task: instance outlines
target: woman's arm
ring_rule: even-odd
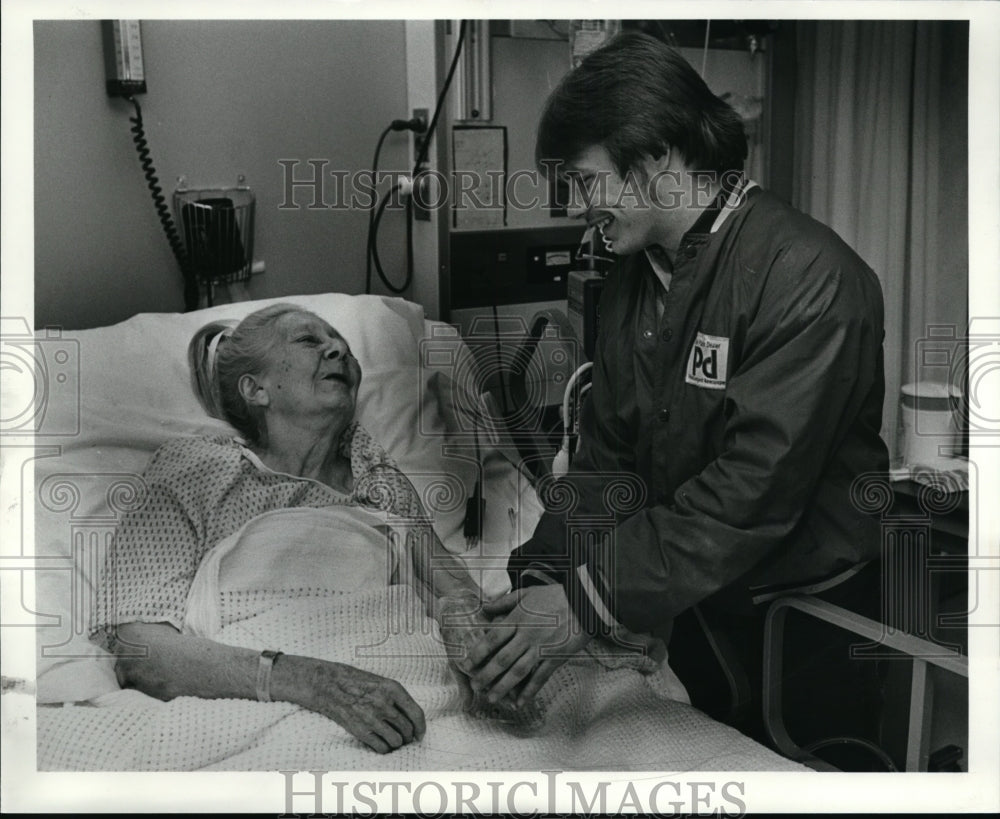
[[[461,560],[446,550],[434,530],[431,516],[427,513],[416,489],[408,477],[395,465],[384,463],[372,468],[361,480],[355,491],[370,502],[393,513],[390,526],[401,560],[398,582],[414,586],[428,607],[428,613],[432,613],[435,600],[448,597],[480,597],[480,589]]]
[[[412,578],[407,579],[420,590],[424,590],[435,599],[450,597],[480,597],[480,589],[461,560],[446,550],[429,522],[417,519],[402,525],[399,532],[404,536],[405,551],[412,569]]]
[[[364,477],[373,484],[361,490],[361,495],[381,497],[395,515],[389,527],[400,560],[395,582],[412,586],[424,603],[426,615],[437,621],[446,652],[460,674],[458,679],[468,688],[467,672],[464,664],[469,649],[480,642],[491,627],[490,621],[484,611],[482,590],[470,574],[463,561],[445,549],[435,531],[416,490],[405,474],[396,467],[382,464]],[[476,699],[469,689],[470,700]]]
[[[274,661],[270,687],[270,699],[290,702],[324,715],[336,722],[360,741],[378,753],[387,753],[424,736],[425,718],[421,708],[398,682],[346,665],[303,656],[282,654]],[[132,687],[163,701],[181,697],[257,699],[256,682],[260,653],[253,650],[225,645],[208,639],[182,634],[168,623],[130,623],[119,626],[112,644],[117,654],[116,673],[122,687]],[[137,649],[144,649],[144,656],[136,657]]]

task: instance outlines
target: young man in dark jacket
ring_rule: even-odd
[[[581,446],[566,481],[577,502],[567,509],[549,511],[508,563],[514,591],[491,607],[499,624],[469,655],[474,682],[498,698],[514,690],[523,701],[534,696],[558,665],[593,636],[662,630],[677,615],[704,601],[738,622],[760,620],[761,603],[784,590],[849,589],[853,574],[879,554],[879,523],[852,504],[852,486],[859,477],[887,469],[887,450],[879,435],[884,391],[882,294],[875,274],[835,233],[757,187],[741,173],[748,150],[741,120],[676,52],[650,37],[626,33],[592,55],[551,94],[538,129],[537,156],[550,169],[558,163],[583,200],[578,215],[599,230],[608,249],[621,259],[605,280],[590,396],[581,420]]]

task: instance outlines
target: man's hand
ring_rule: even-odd
[[[468,674],[469,664],[467,660],[468,652],[482,640],[493,626],[489,617],[484,613],[480,596],[460,595],[461,596],[439,598],[435,604],[435,614],[450,662],[458,672],[459,682],[467,698],[467,705],[473,713],[481,713],[496,719],[512,719],[516,716],[513,695],[498,702],[492,702],[487,709],[481,710],[485,703],[485,696],[481,703],[476,692],[472,689]]]
[[[469,675],[474,688],[486,693],[490,702],[498,702],[517,688],[517,706],[522,706],[536,695],[554,671],[569,658],[584,648],[591,638],[581,627],[569,604],[562,586],[554,584],[527,588],[512,592],[484,606],[486,613],[501,618],[493,621],[486,634],[468,650],[467,657],[460,665]]]

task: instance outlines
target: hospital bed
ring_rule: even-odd
[[[458,683],[422,686],[420,649],[397,651],[387,667],[358,649],[378,636],[400,595],[390,589],[361,589],[365,607],[349,595],[338,599],[334,639],[347,662],[392,670],[425,708],[429,722],[425,739],[385,756],[374,755],[332,721],[287,703],[179,698],[166,703],[118,686],[111,657],[86,639],[101,566],[120,516],[142,501],[142,470],[158,446],[177,436],[226,434],[229,428],[204,414],[190,387],[185,348],[195,329],[212,319],[239,318],[271,301],[291,301],[320,314],[345,336],[364,369],[356,416],[407,472],[433,514],[435,528],[447,550],[461,555],[489,597],[507,590],[506,555],[531,534],[542,509],[528,476],[506,457],[468,407],[468,391],[456,364],[467,351],[442,323],[426,321],[420,306],[399,299],[325,294],[219,306],[187,314],[142,314],[114,326],[76,332],[40,334],[33,350],[48,368],[35,423],[34,453],[13,473],[28,504],[22,504],[23,554],[35,557],[37,769],[42,770],[543,770],[808,770],[690,707],[686,691],[667,664],[589,655],[567,662],[546,686],[533,719],[503,721],[467,712]],[[464,513],[480,474],[486,506],[481,532],[469,535]],[[423,624],[416,638],[394,632],[386,639],[403,648],[436,638],[433,625]],[[359,611],[381,612],[364,621]]]

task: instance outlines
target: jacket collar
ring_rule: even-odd
[[[753,189],[759,187],[757,183],[741,175],[740,180],[730,193],[725,202],[717,213],[709,231],[714,234],[718,231],[733,211],[744,205],[748,194]]]

